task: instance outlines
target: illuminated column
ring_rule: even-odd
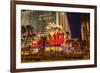
[[[81,22],[81,34],[82,40],[85,40],[84,29],[84,24],[85,23]]]
[[[90,46],[90,33],[89,22],[88,15],[83,15],[81,23],[81,32],[82,40],[85,40],[87,45],[86,47],[89,48]]]
[[[59,25],[59,12],[56,12],[56,25]]]
[[[87,21],[86,25],[87,27],[87,31],[90,32],[89,26],[89,22]]]
[[[65,15],[63,11],[61,14],[61,24],[64,29],[65,21]]]
[[[89,27],[89,23],[86,17],[84,21],[84,19],[82,19],[81,24],[81,32],[82,40],[87,40],[89,31],[90,31]]]
[[[68,20],[67,13],[64,13],[64,24],[65,32],[69,32],[69,38],[71,38],[71,33],[70,26]]]
[[[67,31],[69,34],[69,38],[71,38],[71,34],[70,27],[68,22],[67,13],[61,12],[56,12],[56,24],[61,26],[65,34]]]

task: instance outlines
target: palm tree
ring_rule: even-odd
[[[45,50],[45,48],[48,42],[47,41],[47,36],[44,35],[40,37],[42,39],[37,43],[40,44],[41,44],[40,52],[44,52]]]
[[[25,26],[21,26],[21,33],[25,33],[26,31],[26,30]]]
[[[26,26],[26,31],[27,33],[25,45],[27,44],[29,39],[32,38],[33,27],[32,27],[29,25]]]
[[[21,41],[22,43],[21,44],[25,45],[25,41],[26,37],[24,34],[26,33],[26,29],[25,26],[21,26]]]

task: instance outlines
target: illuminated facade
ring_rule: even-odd
[[[66,35],[66,32],[69,33],[68,36],[69,39],[71,39],[71,32],[68,20],[67,13],[62,12],[60,13],[61,12],[56,12],[56,25],[62,26],[64,32]]]
[[[61,60],[80,59],[84,59],[85,56],[87,60],[88,59],[89,59],[89,43],[90,38],[89,37],[90,33],[89,20],[89,16],[88,14],[84,14],[67,12],[63,12],[45,11],[40,11],[26,10],[22,10],[21,13],[21,58],[22,56],[21,62],[32,62],[42,61]],[[88,47],[88,52],[87,52],[86,48],[87,49]],[[83,50],[84,48],[84,52]]]
[[[82,18],[81,25],[81,32],[82,40],[85,40],[88,48],[89,48],[90,38],[90,28],[89,24],[90,26],[89,15],[87,14],[88,15],[84,14]]]

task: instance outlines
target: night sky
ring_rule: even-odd
[[[80,38],[81,36],[81,13],[67,13],[68,15],[68,19],[71,31],[72,38]]]

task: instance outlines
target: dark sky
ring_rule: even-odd
[[[77,38],[81,37],[81,13],[68,13],[68,19],[71,31],[72,37],[73,38]]]

